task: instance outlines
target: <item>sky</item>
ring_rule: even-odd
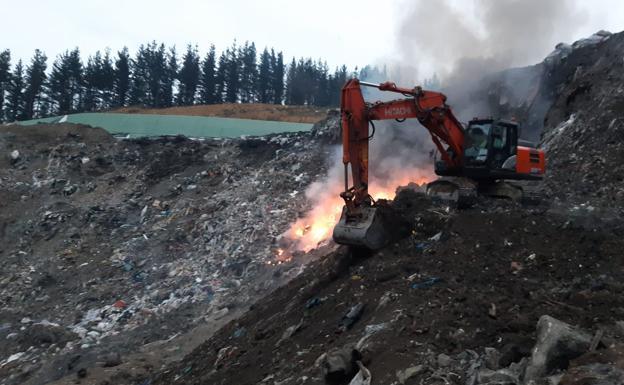
[[[282,50],[288,62],[292,57],[322,58],[332,67],[345,64],[351,69],[356,66],[406,60],[402,54],[405,44],[400,28],[406,24],[421,23],[417,15],[405,11],[421,1],[435,3],[434,0],[318,0],[313,1],[279,0],[248,1],[240,0],[125,0],[19,0],[0,0],[0,10],[3,15],[0,25],[0,49],[10,49],[14,58],[20,58],[27,62],[36,48],[43,50],[51,59],[67,49],[78,46],[85,57],[107,47],[114,51],[126,46],[133,52],[141,44],[153,40],[176,46],[180,53],[188,43],[197,44],[202,55],[214,43],[218,51],[230,45],[235,38],[239,42],[254,41],[259,51],[266,46]],[[574,27],[566,29],[565,36],[548,36],[547,48],[561,41],[571,42],[601,29],[615,32],[624,30],[624,2],[620,0],[543,0],[555,3],[563,9],[574,7],[583,17],[572,21]],[[463,23],[477,30],[483,29],[478,15],[479,3],[498,0],[445,0],[452,10],[460,15]],[[520,65],[538,61],[550,52],[531,52],[531,57],[515,64]],[[430,72],[440,64],[431,62],[421,67]]]

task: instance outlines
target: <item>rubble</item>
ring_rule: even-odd
[[[541,316],[537,326],[537,343],[533,350],[532,355],[525,373],[525,381],[532,381],[550,374],[555,370],[561,370],[566,368],[570,360],[579,356],[589,350],[591,340],[591,336],[579,330],[575,330],[569,325],[565,323],[548,316]]]
[[[83,365],[96,365],[112,345],[122,354],[134,352],[146,343],[174,337],[209,320],[225,322],[265,293],[299,274],[304,258],[274,267],[278,237],[298,215],[306,211],[307,201],[290,198],[293,191],[302,189],[324,172],[327,155],[319,141],[306,139],[306,150],[302,150],[300,134],[284,134],[244,140],[190,140],[180,137],[118,141],[100,129],[66,124],[34,127],[0,126],[0,151],[11,154],[9,163],[0,163],[0,187],[3,198],[0,225],[2,265],[0,280],[0,317],[3,322],[0,338],[5,341],[0,349],[0,362],[11,357],[10,366],[31,364],[29,378],[59,378],[78,369],[57,371],[54,367],[79,351]],[[23,381],[0,368],[0,384],[13,384]],[[107,366],[117,366],[116,360],[104,360]],[[290,170],[297,166],[296,178]]]
[[[511,204],[450,211],[444,221],[434,220],[442,209],[431,202],[416,200],[419,223],[430,223],[426,231],[420,231],[372,255],[356,257],[345,270],[336,275],[334,265],[352,251],[342,248],[307,266],[303,273],[242,317],[196,349],[184,361],[211,361],[219,347],[233,344],[246,353],[238,357],[238,365],[270,365],[276,380],[305,376],[310,384],[325,384],[327,373],[341,373],[336,381],[347,384],[358,371],[351,353],[354,345],[372,376],[372,383],[491,384],[527,385],[524,372],[541,380],[561,374],[561,357],[571,358],[565,344],[555,346],[560,351],[545,349],[543,333],[548,329],[544,320],[537,329],[539,317],[550,322],[573,322],[586,330],[594,328],[596,318],[613,325],[620,320],[611,310],[623,303],[618,290],[606,289],[619,284],[620,273],[612,268],[620,262],[616,256],[623,245],[617,229],[606,225],[588,228],[577,224],[563,227],[569,218],[540,209],[529,210]],[[198,373],[181,376],[178,383],[194,383],[199,378],[212,384],[235,378],[239,384],[254,384],[267,376],[255,370],[222,368],[215,372],[199,367]],[[336,334],[335,327],[358,302],[368,304],[358,322]],[[538,356],[530,360],[534,346],[538,352],[550,351],[557,364],[537,374]],[[409,278],[416,274],[415,282],[424,281],[435,273],[443,282],[415,292]],[[154,384],[166,384],[182,367],[174,365],[155,376]],[[434,242],[424,251],[413,246],[440,232],[451,235],[444,241]],[[591,302],[591,312],[583,312],[574,298],[576,294],[593,285],[597,291],[583,293],[586,307]],[[244,326],[250,335],[263,338],[230,339],[231,332]],[[306,326],[283,340],[285,330],[276,325],[297,325],[302,322]],[[523,259],[523,269],[514,274],[509,273],[510,262]],[[270,358],[257,358],[261,353],[274,348],[279,340],[279,346]],[[306,309],[309,298],[324,298],[320,304]],[[600,275],[603,285],[591,283]],[[327,369],[318,375],[319,365]],[[495,318],[489,313],[495,305]],[[289,358],[297,353],[296,363]],[[419,199],[408,192],[409,199]],[[400,194],[396,201],[407,199]]]

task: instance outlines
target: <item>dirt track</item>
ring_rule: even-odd
[[[322,119],[326,116],[327,109],[315,107],[299,106],[289,106],[257,103],[253,104],[229,104],[204,105],[173,107],[161,109],[154,109],[135,107],[127,107],[116,110],[112,112],[170,115],[212,116],[230,118],[250,119],[304,123],[315,123]]]

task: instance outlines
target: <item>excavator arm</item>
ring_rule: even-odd
[[[410,118],[416,118],[429,132],[444,161],[450,170],[462,166],[464,135],[463,127],[446,104],[446,96],[437,92],[422,90],[419,86],[412,89],[398,87],[392,82],[377,84],[362,82],[355,78],[348,81],[342,89],[341,112],[343,155],[343,162],[345,169],[345,190],[341,195],[345,202],[347,215],[358,215],[358,206],[371,206],[372,202],[368,192],[368,168],[369,140],[374,135],[375,127],[373,121],[394,119],[400,121]],[[382,91],[387,91],[401,94],[407,98],[371,104],[365,102],[360,86],[375,87]],[[351,168],[353,186],[349,187],[348,174],[349,164]],[[369,134],[369,126],[373,126],[373,131]]]

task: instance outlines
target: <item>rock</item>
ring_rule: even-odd
[[[87,370],[86,368],[82,368],[77,371],[77,377],[80,378],[85,378],[87,375]]]
[[[326,118],[314,124],[311,130],[312,136],[331,143],[339,143],[342,135],[340,123],[340,111],[336,109],[331,109],[333,110],[329,110]]]
[[[528,337],[525,341],[521,341],[518,343],[511,343],[507,344],[501,349],[500,353],[500,357],[498,363],[499,368],[503,367],[507,367],[513,363],[519,362],[525,357],[530,357],[533,343]]]
[[[358,370],[357,361],[361,359],[360,353],[350,345],[348,345],[342,348],[336,348],[329,351],[317,359],[318,364],[327,383],[330,384],[338,384],[347,382],[355,375]]]
[[[587,351],[592,340],[592,336],[550,316],[545,315],[539,318],[537,326],[537,341],[533,349],[530,361],[525,374],[525,382],[543,377],[558,369],[563,369],[567,367],[570,360],[579,356]]]
[[[498,370],[499,366],[500,354],[497,349],[491,347],[487,347],[483,350],[485,351],[484,360],[485,364],[488,369],[494,370]]]
[[[611,364],[601,363],[594,363],[573,368],[563,375],[559,383],[561,385],[619,385],[624,384],[624,370]]]
[[[105,367],[114,367],[120,365],[122,362],[121,355],[116,352],[112,352],[107,354],[102,357],[102,366]]]
[[[73,185],[69,185],[69,186],[64,187],[62,191],[64,195],[69,196],[73,194],[77,191],[77,186]]]
[[[301,319],[299,323],[297,325],[293,325],[287,328],[283,333],[280,339],[277,341],[276,346],[278,346],[286,340],[293,336],[296,332],[300,330],[303,324],[303,319]]]
[[[474,379],[473,383],[483,385],[522,385],[522,375],[525,371],[527,360],[523,359],[518,363],[514,363],[507,368],[495,370],[484,368],[478,370],[476,378]]]
[[[417,375],[425,370],[423,366],[421,365],[416,365],[396,372],[396,376],[398,380],[401,384],[405,384],[407,380]]]
[[[62,346],[67,342],[76,339],[77,335],[60,326],[52,324],[45,324],[39,323],[31,326],[26,333],[22,333],[20,336],[20,342],[24,344],[33,345],[43,345],[56,344]]]
[[[496,371],[488,369],[481,369],[478,374],[478,384],[486,385],[519,385],[520,383],[519,379],[511,372],[504,369],[502,370]]]
[[[439,354],[437,358],[437,362],[440,367],[447,367],[451,365],[453,361],[452,358],[445,354],[441,353],[442,354]]]

